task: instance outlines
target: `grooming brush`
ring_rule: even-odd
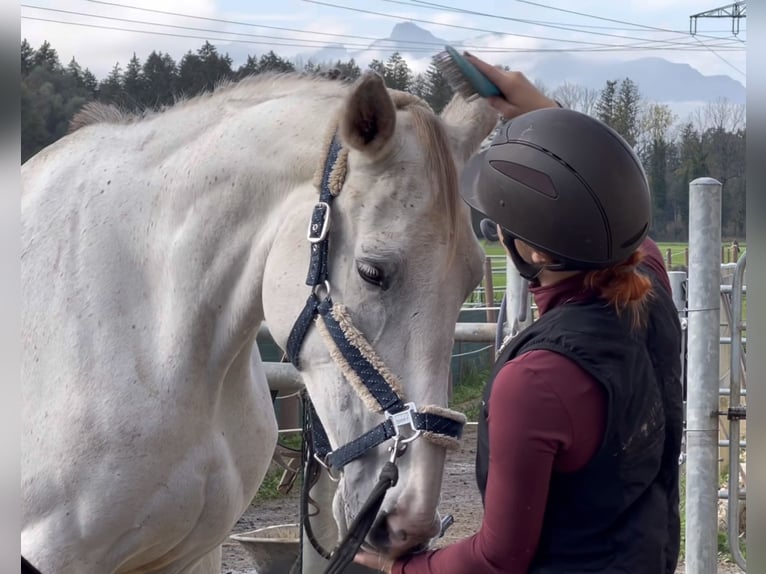
[[[445,46],[445,50],[439,53],[435,58],[434,62],[454,91],[460,94],[465,100],[470,101],[478,97],[488,97],[492,96],[503,97],[499,89],[487,77],[465,58],[450,46]]]

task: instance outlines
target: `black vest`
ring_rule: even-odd
[[[561,305],[550,310],[516,337],[499,355],[484,393],[484,409],[479,421],[476,471],[478,486],[483,498],[486,486],[489,447],[487,423],[488,403],[494,378],[507,361],[533,349],[549,349],[570,358],[598,381],[606,391],[608,412],[604,440],[594,456],[581,470],[570,473],[553,472],[540,540],[529,572],[536,574],[578,574],[588,572],[646,574],[672,574],[676,567],[680,546],[679,497],[678,484],[683,415],[680,355],[681,332],[676,309],[669,294],[655,282],[646,328],[631,332],[626,318],[619,317],[612,307],[596,300]]]

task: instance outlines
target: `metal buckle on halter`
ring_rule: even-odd
[[[317,243],[323,241],[327,236],[329,228],[331,207],[328,203],[319,201],[315,204],[309,222],[307,233],[307,238],[310,243]],[[321,223],[314,221],[317,214]]]
[[[330,480],[337,483],[340,479],[340,476],[335,476],[333,473],[332,468],[328,465],[326,461],[315,452],[313,455],[313,457],[317,463],[327,471],[328,476]]]
[[[417,428],[413,417],[413,413],[418,413],[417,409],[414,403],[410,402],[404,405],[405,409],[394,413],[386,412],[384,416],[392,421],[394,427],[396,444],[406,444],[413,441],[420,436],[422,431]],[[400,427],[409,427],[413,432],[412,436],[404,437],[400,431]]]

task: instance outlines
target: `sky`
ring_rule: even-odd
[[[498,0],[223,0],[21,0],[21,36],[36,48],[46,39],[56,49],[63,64],[74,58],[102,79],[117,62],[123,67],[134,53],[143,61],[152,50],[167,52],[178,61],[188,50],[196,51],[206,38],[234,57],[235,68],[248,53],[257,56],[271,49],[283,57],[305,56],[327,44],[340,43],[355,51],[368,47],[372,38],[387,38],[395,24],[410,20],[448,42],[464,41],[472,47],[471,51],[491,62],[521,68],[550,51],[576,52],[584,58],[606,58],[620,61],[652,55],[691,65],[705,75],[726,74],[745,85],[746,19],[740,20],[740,34],[732,36],[732,19],[697,19],[697,36],[690,35],[690,16],[723,5],[705,0]],[[407,58],[414,71],[422,71],[441,46],[422,45]],[[362,66],[373,58],[386,59],[391,52],[369,50],[358,55]]]

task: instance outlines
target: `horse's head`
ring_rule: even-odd
[[[439,118],[415,96],[387,90],[379,76],[367,72],[351,88],[335,124],[342,149],[328,182],[338,192],[331,202],[327,242],[327,280],[334,309],[329,327],[321,313],[309,329],[294,348],[311,400],[334,449],[350,443],[386,420],[374,392],[367,391],[341,347],[348,346],[390,386],[403,400],[436,415],[430,422],[449,422],[451,413],[439,410],[447,406],[450,360],[455,325],[461,305],[481,279],[484,254],[472,231],[468,207],[460,199],[457,188],[458,171],[495,125],[497,116],[482,99],[468,103],[456,96]],[[437,509],[448,438],[424,431],[398,458],[399,482],[389,490],[368,540],[377,547],[395,556],[421,546],[438,533]],[[290,350],[287,340],[311,289],[306,283],[309,247],[305,227],[314,209],[314,237],[322,236],[325,208],[313,208],[318,198],[316,188],[295,201],[270,252],[264,283],[264,316],[275,339]],[[394,441],[389,438],[343,466],[334,511],[342,531],[356,517],[379,475]],[[323,274],[316,292],[320,302],[328,295]],[[332,343],[333,329],[347,342]]]

